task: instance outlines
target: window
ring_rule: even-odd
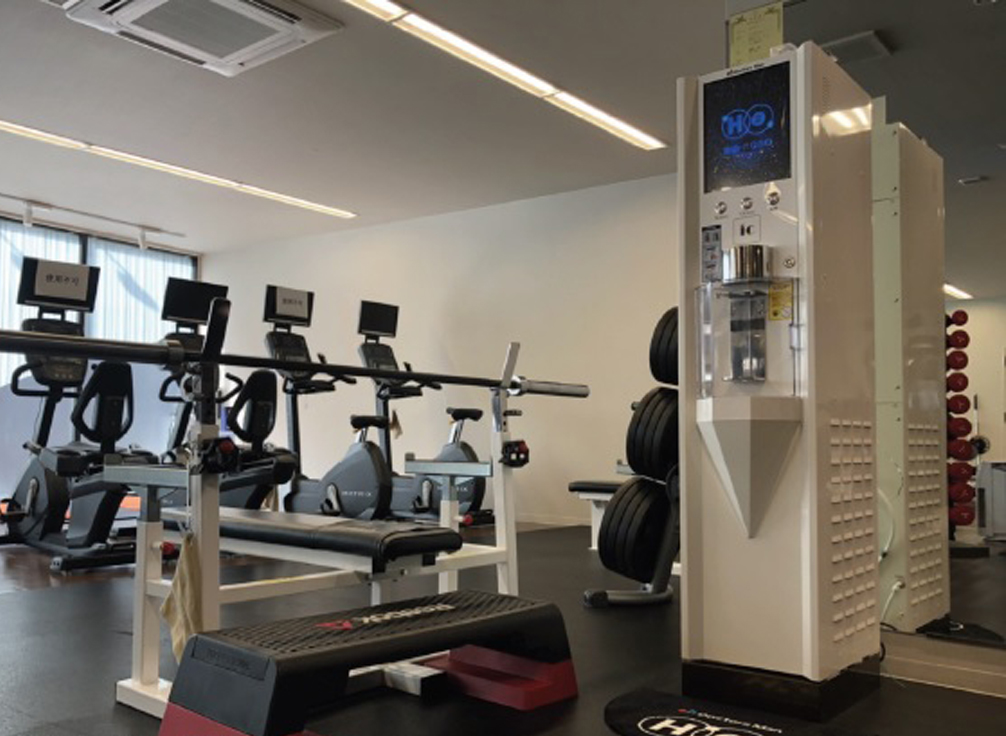
[[[24,319],[35,316],[36,309],[17,305],[17,295],[23,260],[25,256],[52,260],[81,262],[81,237],[73,233],[41,227],[25,227],[21,224],[10,220],[0,219],[0,290],[0,329],[17,330]],[[0,353],[0,386],[6,386],[15,367],[23,362],[23,356],[12,354]]]
[[[97,237],[40,226],[26,227],[19,222],[0,217],[0,329],[19,329],[23,320],[36,314],[36,309],[17,306],[17,294],[24,256],[78,263],[85,262],[101,268],[95,311],[84,318],[85,334],[99,338],[151,342],[161,340],[171,327],[159,319],[166,281],[171,277],[195,279],[198,265],[194,257],[138,247]],[[0,353],[0,487],[13,490],[27,461],[22,445],[31,435],[40,401],[11,396],[9,385],[12,371],[25,360],[21,355]],[[164,449],[172,405],[158,401],[158,389],[165,374],[156,366],[133,366],[136,422],[121,444],[136,444],[156,452]],[[65,401],[60,404],[50,441],[54,446],[72,440],[69,416],[72,401]]]
[[[170,277],[195,279],[195,260],[190,256],[152,250],[142,250],[134,246],[98,238],[88,238],[87,264],[101,268],[95,311],[88,321],[87,333],[97,338],[145,342],[155,342],[171,331],[172,325],[161,320],[161,309],[165,287]]]
[[[195,260],[189,256],[147,249],[91,236],[87,242],[87,264],[101,268],[95,310],[87,321],[87,334],[98,338],[152,343],[161,340],[174,326],[160,320],[165,287],[170,277],[193,279],[197,276]],[[134,365],[132,370],[135,401],[136,420],[126,440],[154,452],[167,450],[168,430],[175,405],[163,403],[158,398],[158,390],[166,374],[156,365]]]

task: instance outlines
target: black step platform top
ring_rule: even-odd
[[[543,613],[554,609],[553,604],[480,591],[459,591],[453,593],[430,596],[376,606],[289,620],[268,622],[207,633],[200,636],[205,642],[221,642],[253,652],[258,656],[280,660],[312,655],[337,655],[342,659],[379,642],[384,645],[417,640],[419,654],[430,651],[423,640],[426,636],[462,628],[490,630],[503,623],[510,630],[518,619],[533,623]],[[533,653],[538,661],[556,662],[569,658],[569,651],[564,641],[551,652],[537,651]],[[368,659],[366,651],[357,655]]]
[[[169,722],[177,725],[186,713],[250,736],[283,736],[301,731],[311,710],[332,705],[340,699],[351,670],[472,645],[551,665],[571,658],[564,622],[556,605],[479,591],[461,591],[334,613],[239,627],[193,636],[186,646],[170,696]]]

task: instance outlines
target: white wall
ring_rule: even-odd
[[[1006,353],[1006,300],[975,300],[971,301],[947,301],[947,312],[964,308],[969,314],[969,322],[963,329],[970,334],[971,341],[967,351],[970,363],[965,371],[969,379],[969,387],[966,393],[973,399],[978,394],[978,419],[980,431],[991,440],[991,451],[982,457],[982,461],[1006,461],[1006,424],[1003,419],[1006,408],[1006,397],[1004,389],[1004,357]],[[967,416],[974,422],[976,417],[973,413]]]
[[[615,459],[624,457],[624,434],[632,403],[654,384],[648,368],[649,338],[659,316],[677,301],[675,177],[668,175],[445,215],[205,256],[202,278],[230,285],[233,305],[227,350],[263,354],[262,304],[267,283],[316,291],[314,326],[306,333],[312,348],[334,362],[358,364],[356,324],[362,298],[401,305],[398,335],[393,344],[400,361],[411,361],[415,369],[496,377],[501,369],[508,341],[522,342],[518,373],[532,378],[588,383],[593,395],[585,401],[526,396],[513,403],[526,414],[512,423],[512,433],[531,445],[531,464],[516,472],[517,509],[521,520],[551,523],[579,523],[588,521],[587,506],[566,491],[568,481],[584,478],[612,478]],[[311,397],[301,404],[306,472],[315,476],[324,471],[352,440],[347,417],[352,413],[373,413],[372,384],[363,381],[357,386],[340,386],[338,393]],[[447,387],[441,392],[397,403],[405,433],[395,447],[397,469],[407,449],[427,458],[447,439],[446,407],[471,405],[489,409],[486,390]],[[488,457],[489,415],[465,431],[481,457]],[[273,440],[285,442],[284,417]]]

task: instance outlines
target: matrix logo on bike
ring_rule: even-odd
[[[640,732],[649,736],[782,736],[783,732],[775,727],[738,721],[726,717],[690,710],[682,710],[675,715],[645,717],[637,724]]]
[[[431,614],[440,613],[456,610],[455,606],[441,603],[413,608],[355,617],[317,624],[317,628],[340,631],[357,629],[364,626],[381,624],[404,619],[409,619]]]

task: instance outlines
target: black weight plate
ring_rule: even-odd
[[[649,481],[642,486],[641,491],[645,497],[628,529],[626,559],[626,569],[629,577],[640,582],[648,582],[652,580],[663,537],[667,528],[669,503],[665,487],[661,484]]]
[[[668,414],[674,408],[672,399],[667,393],[672,390],[661,388],[656,399],[656,407],[644,445],[645,447],[646,467],[645,476],[656,479],[662,479],[660,460],[661,433],[661,427],[666,427]]]
[[[622,537],[620,530],[626,513],[633,502],[635,497],[634,488],[638,477],[633,477],[626,481],[615,494],[609,504],[610,513],[605,514],[599,536],[599,552],[602,562],[607,568],[617,572],[620,570],[619,547]]]
[[[662,360],[662,381],[676,386],[678,382],[678,330],[677,309],[673,308],[674,317],[666,327],[661,356]]]
[[[616,510],[612,516],[607,541],[607,553],[603,562],[607,568],[619,573],[621,569],[621,553],[620,546],[622,542],[622,527],[626,513],[630,511],[636,500],[635,489],[636,478],[634,476],[619,489],[619,497]]]
[[[659,319],[652,334],[650,346],[650,370],[655,380],[662,383],[665,371],[664,356],[667,346],[671,323],[676,317],[672,314],[673,310],[668,310]]]
[[[655,479],[663,481],[672,467],[678,464],[679,449],[678,404],[677,395],[675,389],[664,389],[664,396],[663,411],[657,426],[651,438],[652,453],[651,458]]]
[[[645,460],[644,456],[645,452],[644,440],[647,435],[647,424],[654,409],[654,397],[658,394],[658,389],[653,389],[640,400],[632,416],[626,438],[626,461],[635,473],[641,473]]]
[[[641,462],[643,451],[641,443],[644,435],[644,425],[649,413],[652,408],[649,402],[650,394],[648,393],[638,402],[632,416],[626,438],[626,461],[636,471],[635,465]]]
[[[651,340],[650,353],[650,365],[651,373],[658,382],[677,385],[678,381],[677,359],[678,349],[678,307],[673,307],[664,314],[657,323]]]
[[[621,526],[620,547],[621,553],[619,573],[633,579],[638,579],[638,572],[635,566],[636,558],[639,554],[638,535],[640,531],[642,521],[646,516],[652,503],[652,496],[648,491],[650,481],[642,479],[634,491],[638,501],[633,508],[633,515],[624,518]]]
[[[625,510],[629,492],[627,488],[633,484],[636,478],[631,478],[621,485],[614,494],[606,507],[603,515],[598,537],[598,553],[603,565],[610,569],[615,569],[618,563],[616,558],[617,550],[617,529]]]
[[[638,447],[643,452],[640,456],[640,469],[637,474],[649,478],[653,477],[653,437],[659,423],[661,414],[663,414],[666,401],[664,393],[667,389],[659,386],[648,393],[650,407],[650,411],[647,415],[646,422],[641,428]]]
[[[625,510],[616,529],[616,565],[614,571],[627,577],[631,577],[631,571],[628,553],[632,540],[631,533],[632,525],[641,506],[645,504],[647,500],[645,489],[647,481],[642,478],[634,478],[635,483],[628,489]]]

